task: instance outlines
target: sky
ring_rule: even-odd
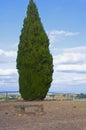
[[[53,81],[49,90],[50,92],[65,93],[86,93],[86,0],[34,0],[37,6],[40,18],[44,28],[48,36],[50,43],[49,49],[53,57],[54,72],[53,75]],[[29,3],[29,0],[0,0],[0,91],[17,91],[19,90],[18,79],[18,74],[16,68],[16,60],[19,41],[19,37],[21,33],[21,30],[23,25],[23,21],[26,16],[27,7]]]

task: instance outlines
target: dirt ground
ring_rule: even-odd
[[[47,101],[33,102],[15,101],[10,101],[6,102],[0,102],[0,130],[86,130],[86,101]],[[43,104],[44,109],[44,113],[43,115],[25,114],[17,114],[14,107],[15,105],[16,104]]]

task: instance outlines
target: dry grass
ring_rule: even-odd
[[[86,101],[50,101],[36,102],[32,102],[14,101],[9,101],[7,102],[0,102],[0,130],[86,130]],[[29,104],[43,104],[44,108],[44,114],[42,115],[36,115],[24,114],[26,115],[16,114],[15,112],[14,105],[17,104],[24,104],[22,103]]]

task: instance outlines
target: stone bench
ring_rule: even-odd
[[[33,114],[36,115],[34,114],[38,115],[42,115],[44,113],[44,109],[42,104],[21,104],[13,106],[15,107],[15,110],[17,114]]]

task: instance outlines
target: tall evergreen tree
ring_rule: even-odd
[[[20,37],[20,41],[18,46],[17,61],[17,67],[19,75],[19,90],[21,95],[24,100],[43,100],[45,97],[50,87],[52,81],[53,67],[53,59],[51,53],[50,55],[49,46],[49,40],[45,32],[40,19],[38,11],[36,5],[33,0],[30,0],[27,10],[27,14],[25,19],[24,20],[23,28],[22,28]]]

